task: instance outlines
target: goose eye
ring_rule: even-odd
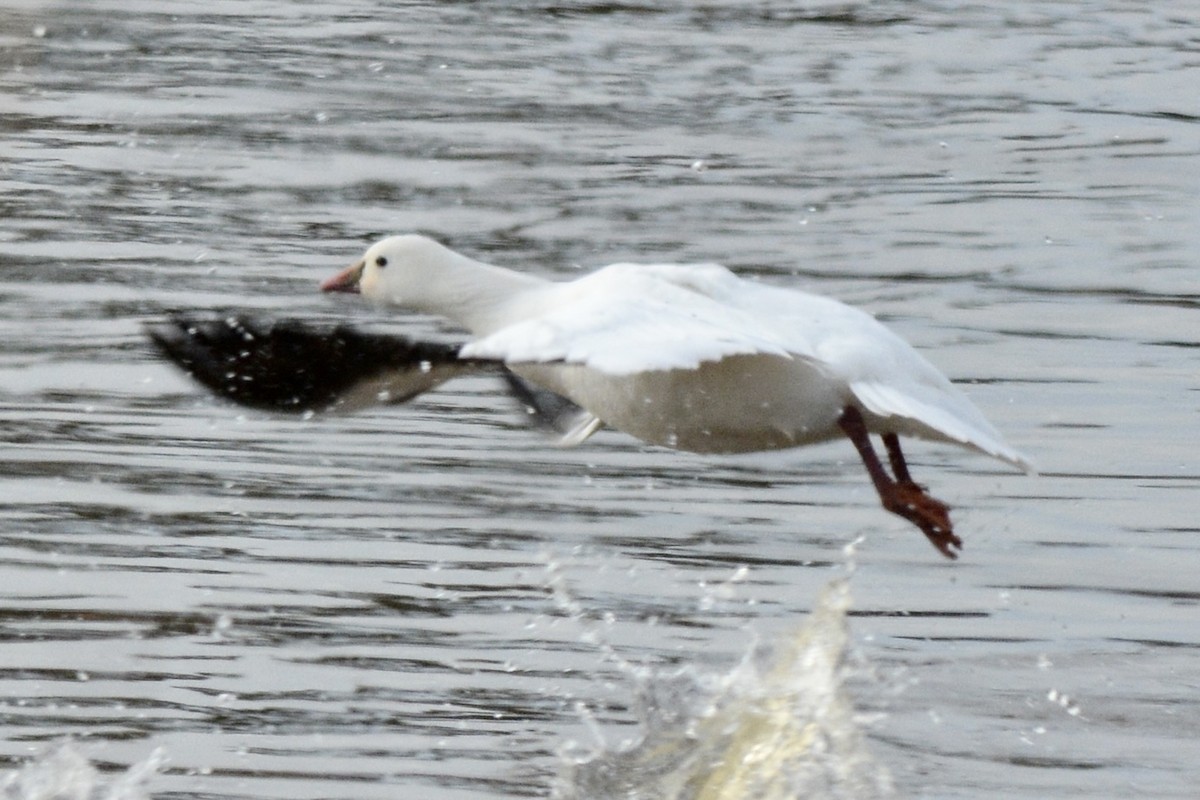
[[[386,267],[388,263],[387,257],[380,256],[375,259],[375,265],[380,268]]]

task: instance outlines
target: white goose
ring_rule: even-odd
[[[1030,462],[1007,444],[968,399],[916,351],[871,316],[832,299],[743,280],[719,265],[614,264],[570,282],[552,282],[467,258],[422,235],[389,236],[369,248],[361,260],[321,284],[325,292],[358,292],[370,300],[440,315],[467,329],[475,337],[456,353],[459,361],[500,362],[531,383],[569,399],[587,412],[566,439],[579,443],[604,424],[651,443],[702,453],[731,453],[795,447],[846,436],[855,445],[886,509],[915,523],[944,555],[953,558],[962,541],[953,532],[947,508],[912,480],[898,441],[901,435],[959,444],[1033,472]],[[893,472],[889,476],[868,438],[870,432],[881,434]]]

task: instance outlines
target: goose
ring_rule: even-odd
[[[465,345],[415,341],[403,337],[365,333],[343,324],[329,331],[293,321],[277,323],[236,316],[205,320],[185,313],[150,327],[150,335],[162,351],[215,391],[244,404],[270,408],[357,407],[375,402],[402,402],[457,375],[484,369],[502,369],[517,396],[559,433],[561,444],[578,445],[602,427],[614,428],[650,444],[699,453],[741,453],[799,447],[846,437],[854,446],[885,509],[915,524],[941,554],[953,560],[964,543],[954,532],[948,508],[912,478],[899,440],[902,436],[960,445],[1032,473],[1032,463],[1009,445],[963,393],[906,342],[866,312],[827,297],[744,279],[718,264],[615,263],[573,280],[558,282],[476,260],[419,234],[404,234],[379,240],[352,264],[321,283],[323,292],[359,294],[369,301],[444,317],[471,334]],[[872,443],[871,433],[881,437],[890,472]]]

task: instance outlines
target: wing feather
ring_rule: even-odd
[[[343,324],[331,329],[292,320],[271,320],[242,316],[217,316],[201,313],[175,313],[167,319],[147,324],[146,331],[159,350],[214,393],[243,405],[264,409],[297,412],[335,408],[349,410],[370,404],[403,402],[455,376],[490,366],[459,358],[457,345],[415,341],[405,337],[363,333]]]
[[[1032,472],[1032,464],[1009,446],[962,392],[910,345],[869,314],[833,299],[740,278],[719,265],[647,265],[617,264],[549,291],[537,309],[523,308],[513,323],[499,328],[463,347],[462,356],[498,359],[510,364],[561,362],[582,365],[616,377],[650,371],[690,369],[735,355],[766,354],[815,362],[891,431],[961,443]]]
[[[996,430],[960,391],[952,386],[953,396],[941,392],[934,398],[923,399],[913,392],[873,382],[854,382],[850,388],[854,395],[869,412],[883,418],[898,418],[909,421],[910,425],[927,428],[924,432],[919,430],[905,431],[921,435],[925,438],[943,438],[966,445],[1011,464],[1031,474],[1037,470],[1028,459],[1006,444]]]
[[[499,359],[511,364],[561,362],[583,365],[611,375],[626,375],[650,371],[689,369],[734,355],[763,353],[791,358],[790,350],[775,333],[758,323],[752,314],[717,297],[723,281],[730,290],[742,282],[729,272],[714,265],[699,268],[673,265],[641,265],[615,264],[548,293],[541,310],[465,345],[463,357]]]

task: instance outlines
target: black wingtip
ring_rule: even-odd
[[[244,316],[204,316],[174,311],[163,321],[148,323],[145,327],[148,336],[160,352],[217,395],[246,406],[272,410],[301,411],[323,407],[332,400],[335,388],[320,380],[314,369],[320,354],[314,348],[298,348],[278,322]]]
[[[160,352],[216,394],[245,406],[276,411],[300,412],[326,409],[339,403],[357,387],[377,379],[388,389],[388,402],[399,402],[428,389],[471,365],[458,359],[456,345],[412,341],[403,337],[362,333],[345,324],[330,328],[292,320],[275,320],[235,314],[225,315],[176,311],[144,326],[149,338]]]

